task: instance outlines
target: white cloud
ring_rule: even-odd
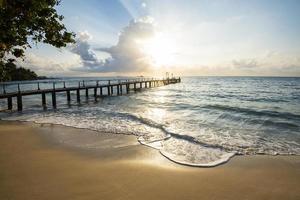
[[[144,8],[148,7],[146,6],[148,5],[144,2],[140,5]]]
[[[253,58],[233,59],[230,66],[230,70],[240,73],[240,74],[249,73],[249,75],[260,75],[269,76],[267,75],[276,76],[300,76],[300,57],[297,56],[276,51],[267,51],[266,53],[260,56]]]
[[[84,67],[93,68],[97,66],[100,66],[104,64],[104,61],[98,59],[95,53],[91,48],[91,47],[88,41],[93,37],[86,31],[82,32],[79,32],[76,41],[76,43],[70,47],[70,51],[80,56],[82,63]]]
[[[256,59],[241,59],[239,60],[233,60],[232,63],[233,67],[243,69],[252,69],[258,67],[258,63]]]
[[[65,75],[70,74],[70,69],[74,66],[79,64],[80,60],[76,57],[68,55],[66,55],[67,53],[66,51],[64,55],[68,58],[63,60],[59,59],[54,59],[50,57],[41,56],[34,53],[27,52],[24,60],[18,60],[17,63],[18,66],[22,66],[26,68],[28,68],[34,71],[39,75]],[[60,52],[60,56],[58,57],[60,57],[64,56],[62,52]]]
[[[132,20],[127,27],[126,27],[120,32],[118,43],[114,46],[107,48],[100,48],[92,49],[88,41],[91,36],[87,32],[83,32],[79,33],[79,36],[75,45],[71,48],[71,52],[78,54],[81,58],[83,65],[82,67],[74,69],[78,71],[101,72],[136,72],[149,71],[152,66],[151,58],[147,55],[141,51],[139,41],[145,40],[154,36],[155,32],[154,28],[153,19],[149,17],[145,17],[137,20]],[[110,54],[110,58],[104,59],[99,59],[96,55],[95,51],[104,52]]]

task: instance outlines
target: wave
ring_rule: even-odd
[[[286,112],[281,112],[266,110],[256,110],[248,108],[235,107],[224,105],[215,104],[211,105],[205,105],[200,107],[202,108],[214,110],[228,111],[237,113],[241,113],[249,115],[262,116],[280,118],[285,119],[300,120],[300,115],[290,113]]]
[[[228,161],[236,154],[258,154],[278,154],[273,150],[268,150],[268,149],[260,151],[261,148],[250,146],[244,146],[225,144],[219,144],[204,142],[200,138],[185,134],[181,134],[168,130],[167,125],[158,123],[150,119],[141,116],[126,112],[114,112],[102,110],[101,111],[103,115],[108,116],[109,121],[107,123],[111,124],[115,122],[119,124],[117,125],[121,127],[123,126],[119,123],[123,120],[131,121],[144,127],[149,127],[151,131],[145,132],[139,132],[139,129],[125,130],[117,128],[103,127],[101,124],[97,126],[98,121],[88,120],[84,121],[84,125],[76,122],[81,121],[82,111],[74,110],[70,110],[71,116],[65,117],[70,113],[63,113],[63,116],[56,116],[49,115],[47,119],[47,113],[56,114],[52,112],[45,112],[41,118],[41,113],[31,113],[32,116],[11,117],[10,120],[32,121],[39,123],[57,124],[79,128],[84,128],[97,131],[102,131],[115,134],[135,135],[139,143],[156,149],[164,156],[176,163],[192,166],[210,167],[219,165]],[[78,120],[72,118],[80,117]],[[260,142],[267,142],[264,140]]]
[[[103,111],[102,110],[103,114],[138,122],[145,126],[155,129],[158,129],[165,134],[161,135],[155,134],[151,135],[152,132],[147,134],[143,134],[135,132],[130,132],[130,133],[116,129],[107,130],[103,129],[98,129],[92,123],[90,126],[86,124],[83,126],[76,122],[76,120],[64,120],[58,116],[42,117],[37,113],[34,114],[30,117],[19,116],[11,117],[4,120],[32,121],[36,123],[46,124],[54,124],[88,129],[96,131],[104,131],[108,133],[118,134],[135,135],[139,143],[156,149],[164,156],[173,161],[181,164],[193,166],[201,166],[205,167],[218,165],[228,161],[235,153],[233,152],[226,152],[222,146],[214,145],[210,145],[199,141],[195,138],[191,136],[186,135],[182,135],[170,132],[166,130],[163,124],[160,124],[153,121],[130,113],[122,112],[111,112]],[[185,152],[185,155],[181,156],[180,157],[178,149],[182,149],[183,146],[191,150]],[[179,148],[176,150],[169,150],[174,147]],[[73,117],[79,113],[73,112]]]

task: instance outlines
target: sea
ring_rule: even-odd
[[[155,149],[167,158],[174,162],[185,165],[206,167],[215,166],[227,162],[235,155],[300,155],[300,78],[284,77],[182,77],[181,83],[144,89],[119,96],[108,96],[95,100],[90,90],[90,98],[86,98],[83,90],[80,105],[76,101],[76,93],[71,94],[71,104],[67,103],[65,93],[57,93],[57,109],[53,109],[51,105],[51,96],[47,96],[47,110],[42,109],[40,95],[23,97],[25,111],[19,112],[0,111],[1,120],[27,121],[37,123],[58,124],[78,128],[94,130],[102,133],[134,135],[139,143]],[[54,81],[68,80],[78,84],[78,80],[92,81],[92,78],[61,78]],[[31,81],[25,85],[21,84],[22,90],[36,88],[36,81]],[[40,84],[41,89],[53,87],[52,79]],[[0,100],[0,106],[1,110],[7,109],[7,100]],[[15,85],[6,85],[6,92],[17,90]],[[97,144],[89,144],[89,147],[97,148]],[[55,87],[62,87],[61,83],[57,83]]]

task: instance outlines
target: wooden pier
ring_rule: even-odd
[[[18,91],[14,92],[6,92],[5,85],[6,84],[2,84],[3,88],[3,92],[0,96],[0,99],[7,99],[7,109],[12,111],[13,107],[13,98],[17,99],[17,110],[22,112],[23,108],[23,104],[22,97],[32,95],[41,95],[41,104],[44,109],[47,107],[46,102],[46,94],[51,94],[52,100],[52,106],[54,109],[57,107],[56,96],[57,93],[66,93],[66,100],[69,104],[71,101],[71,92],[74,91],[76,92],[76,99],[78,103],[81,101],[80,91],[85,90],[85,96],[89,98],[90,90],[92,90],[93,97],[97,102],[97,98],[100,98],[106,96],[129,94],[131,89],[135,92],[143,88],[148,88],[161,86],[171,84],[182,82],[180,78],[168,78],[166,79],[141,79],[135,80],[96,80],[94,84],[86,84],[85,81],[78,81],[78,86],[66,87],[67,81],[60,81],[60,83],[63,83],[63,87],[59,88],[56,88],[56,82],[52,82],[54,86],[50,89],[40,89],[40,82],[32,83],[37,85],[37,89],[33,90],[28,90],[22,91],[20,88],[20,84],[17,84]],[[107,82],[101,85],[100,82]]]

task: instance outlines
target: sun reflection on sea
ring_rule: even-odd
[[[161,108],[149,108],[147,111],[147,117],[149,117],[149,118],[154,120],[155,121],[159,122],[163,121],[166,115],[166,110]]]

